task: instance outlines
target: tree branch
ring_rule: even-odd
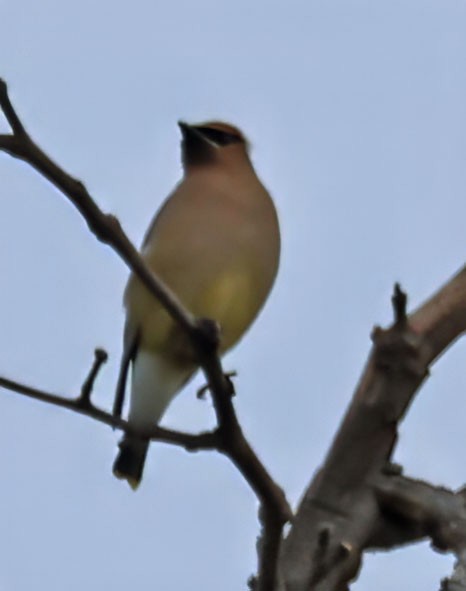
[[[27,135],[24,128],[22,123],[19,118],[9,98],[8,91],[6,83],[3,79],[0,79],[0,102],[1,108],[13,132],[13,136],[21,137]]]
[[[210,319],[197,319],[183,307],[176,295],[158,278],[152,273],[126,235],[117,219],[113,216],[102,212],[93,200],[83,184],[69,175],[47,156],[31,138],[26,131],[9,98],[6,83],[0,79],[0,106],[12,129],[12,134],[0,135],[0,149],[28,163],[53,184],[71,201],[85,219],[90,229],[99,240],[109,245],[138,277],[189,337],[207,380],[213,398],[218,424],[214,447],[229,457],[241,472],[258,497],[270,522],[266,530],[274,533],[274,539],[281,536],[282,527],[291,515],[291,510],[281,489],[272,479],[248,443],[239,424],[231,399],[231,385],[224,375],[218,354],[219,332],[217,324]],[[0,382],[3,386],[29,396],[79,412],[116,427],[129,430],[128,424],[93,406],[89,400],[68,400],[22,386],[3,378]],[[196,437],[178,433],[175,438],[171,432],[157,428],[158,432],[153,438],[183,445],[180,439],[199,446],[200,440],[190,439]],[[281,524],[279,528],[271,526],[272,522]],[[275,567],[269,564],[268,568],[275,572]],[[261,591],[266,591],[266,587],[260,587]],[[210,446],[213,439],[207,439]]]
[[[419,538],[428,537],[432,540],[434,547],[440,551],[450,550],[458,554],[466,549],[466,498],[463,490],[454,492],[444,487],[434,486],[421,480],[409,478],[401,475],[380,475],[373,483],[375,493],[382,513],[396,518],[417,528]],[[412,541],[411,537],[407,537],[406,542]]]
[[[84,382],[80,395],[74,398],[63,397],[28,386],[4,377],[0,377],[0,387],[37,400],[73,411],[115,428],[129,433],[133,432],[131,426],[126,420],[116,417],[94,405],[90,399],[92,388],[99,368],[102,364],[102,353],[107,354],[98,348],[95,353],[95,359],[89,375]],[[194,434],[189,434],[156,426],[142,434],[154,441],[159,441],[182,447],[189,451],[218,449],[221,440],[217,431]]]
[[[260,513],[260,521],[262,525],[262,531],[258,541],[259,568],[258,569],[259,576],[254,589],[260,591],[270,591],[275,589],[277,576],[277,568],[282,537],[283,523],[278,519],[274,513],[268,513],[265,507]]]
[[[436,487],[422,481],[399,476],[380,477],[375,484],[375,489],[382,511],[402,521],[405,525],[405,531],[417,529],[419,533],[419,538],[426,537],[430,538],[434,547],[440,551],[452,551],[457,557],[453,575],[441,582],[441,591],[466,591],[466,496],[464,488],[456,493],[443,487]],[[408,536],[406,542],[411,541]]]
[[[387,331],[376,327],[372,336],[374,345],[356,391],[323,465],[307,489],[282,548],[279,564],[280,589],[288,591],[342,591],[356,575],[360,566],[363,551],[372,545],[377,532],[385,531],[386,516],[382,515],[378,498],[374,491],[373,482],[389,469],[393,450],[397,440],[397,428],[416,392],[428,375],[428,367],[457,338],[466,331],[466,268],[463,268],[455,277],[417,311],[406,317],[404,296],[397,285],[394,296],[395,322]],[[326,532],[326,544],[322,546],[322,532]],[[415,536],[417,532],[411,530],[410,535]]]

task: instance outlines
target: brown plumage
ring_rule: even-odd
[[[237,343],[254,320],[264,303],[272,286],[278,269],[280,241],[276,212],[270,196],[259,180],[249,159],[247,140],[237,128],[226,123],[214,121],[193,126],[181,122],[184,177],[156,215],[148,230],[142,249],[143,258],[151,268],[177,295],[185,306],[196,316],[212,318],[221,325],[221,353],[225,352]],[[125,348],[130,347],[138,334],[137,350],[133,360],[131,398],[129,420],[135,429],[142,430],[158,422],[169,403],[197,369],[191,347],[183,333],[135,276],[131,274],[125,293],[125,305],[127,312]],[[120,445],[120,453],[114,465],[114,473],[136,487],[141,478],[148,442],[126,436]]]

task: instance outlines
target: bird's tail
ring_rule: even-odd
[[[113,470],[114,475],[118,478],[127,480],[134,491],[138,486],[142,478],[145,460],[150,440],[139,436],[135,433],[146,433],[158,423],[167,407],[173,398],[191,376],[196,368],[191,365],[181,366],[164,357],[143,349],[139,349],[133,362],[132,372],[131,399],[128,420],[133,434],[126,433],[119,444],[120,450],[114,463]]]
[[[125,435],[119,444],[119,452],[115,460],[113,467],[113,473],[117,478],[126,480],[134,491],[137,489],[142,478],[145,461],[149,445],[149,440],[135,437],[129,435]]]

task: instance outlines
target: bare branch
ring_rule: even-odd
[[[111,246],[127,265],[141,280],[158,301],[162,304],[172,317],[186,332],[195,343],[207,339],[193,317],[183,306],[175,294],[158,278],[148,268],[114,216],[103,213],[92,199],[83,184],[69,175],[49,158],[39,147],[24,130],[23,126],[13,108],[9,99],[5,82],[0,79],[0,107],[5,114],[15,134],[0,136],[0,149],[6,151],[12,156],[23,160],[32,166],[60,190],[73,204],[85,219],[90,229],[99,240]],[[20,133],[16,133],[14,129],[21,129]]]
[[[254,591],[270,591],[276,588],[277,568],[278,560],[282,536],[283,523],[278,519],[274,513],[269,512],[262,506],[259,511],[259,520],[262,526],[262,530],[257,542],[257,550],[259,561],[258,576],[254,578],[254,583],[253,587]]]
[[[13,131],[13,135],[0,135],[0,149],[28,163],[53,184],[71,201],[85,219],[90,229],[99,240],[109,245],[138,277],[189,337],[205,375],[213,398],[219,429],[212,434],[202,434],[198,436],[179,434],[158,428],[150,437],[194,449],[216,448],[229,457],[241,472],[258,497],[268,515],[273,516],[274,525],[274,531],[280,530],[292,514],[282,490],[272,479],[248,443],[239,424],[231,399],[231,384],[224,374],[218,354],[219,326],[211,319],[197,319],[183,307],[176,295],[158,278],[152,273],[126,235],[117,219],[113,215],[104,214],[93,200],[83,184],[69,175],[45,154],[26,132],[9,98],[6,83],[0,79],[0,105]],[[93,406],[89,400],[90,388],[79,399],[69,400],[20,385],[1,377],[0,385],[20,393],[85,414],[112,426],[130,431],[128,423]],[[123,403],[119,398],[116,403],[117,411]],[[267,566],[275,572],[274,566]]]
[[[382,512],[394,516],[407,523],[416,525],[420,537],[430,537],[435,548],[441,551],[449,550],[459,555],[466,550],[466,499],[461,491],[456,493],[444,487],[437,487],[423,481],[402,476],[379,476],[374,483],[374,489]]]
[[[466,553],[462,552],[454,567],[454,571],[451,577],[442,580],[441,585],[440,591],[466,591]]]
[[[26,135],[25,130],[15,110],[12,105],[8,95],[8,91],[7,86],[4,80],[0,79],[0,104],[3,112],[15,136],[22,136]]]
[[[28,386],[4,377],[0,377],[0,387],[37,400],[73,411],[96,420],[117,429],[132,433],[131,425],[125,420],[114,416],[96,406],[81,395],[75,398],[67,398]],[[155,426],[143,435],[154,441],[158,441],[182,447],[188,451],[209,450],[217,449],[219,445],[219,436],[217,431],[194,434],[189,434]]]
[[[452,577],[441,582],[441,591],[466,591],[466,500],[464,489],[455,493],[443,487],[436,487],[422,481],[399,476],[380,477],[375,484],[375,489],[382,511],[387,512],[403,522],[405,526],[404,531],[417,530],[420,537],[429,537],[434,547],[441,551],[452,551],[456,556],[457,560]],[[404,542],[411,541],[408,535]]]
[[[463,267],[446,285],[422,306],[412,314],[409,320],[410,326],[413,332],[421,336],[424,342],[424,353],[426,357],[426,361],[429,365],[438,357],[461,335],[466,331],[466,267]]]
[[[376,328],[373,334],[374,346],[355,393],[323,466],[314,478],[307,489],[284,544],[279,563],[279,575],[285,591],[341,591],[356,575],[360,565],[362,552],[373,543],[377,532],[385,531],[386,517],[382,515],[378,499],[373,490],[373,481],[386,471],[397,439],[397,428],[416,392],[427,376],[429,365],[460,335],[466,331],[466,268],[464,268],[432,298],[405,320],[405,304],[401,289],[394,288],[395,324],[388,330]],[[325,553],[318,553],[320,534],[324,528],[329,529]],[[342,546],[348,548],[347,555],[336,564],[334,558]],[[409,532],[412,540],[419,532],[414,529]],[[398,536],[392,531],[392,541]]]
[[[400,326],[407,322],[407,294],[403,292],[400,285],[396,283],[394,288],[394,292],[392,298],[392,303],[394,310],[394,323]]]
[[[108,357],[107,352],[102,349],[97,348],[94,353],[94,362],[87,378],[83,384],[80,395],[79,400],[81,405],[86,406],[90,404],[90,399],[96,378],[103,364],[107,361]]]

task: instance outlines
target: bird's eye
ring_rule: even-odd
[[[218,129],[207,127],[198,127],[197,129],[209,140],[216,144],[220,146],[225,146],[234,143],[239,143],[243,142],[242,137],[236,134],[223,131]]]

